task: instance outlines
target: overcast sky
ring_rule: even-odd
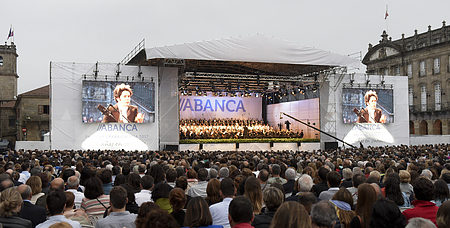
[[[356,0],[322,0],[318,1],[288,0],[228,0],[224,1],[208,0],[163,0],[159,1],[141,0],[116,1],[110,0],[77,0],[72,1],[50,0],[27,1],[3,0],[0,5],[0,42],[5,42],[11,24],[14,29],[14,40],[18,50],[19,94],[49,84],[49,61],[91,63],[99,62],[116,63],[122,60],[140,40],[145,39],[147,48],[151,47],[231,37],[253,35],[258,33],[296,42],[303,46],[309,46],[345,55],[362,51],[363,56],[367,51],[368,43],[376,44],[381,38],[382,31],[387,29],[390,36],[394,39],[400,39],[403,32],[407,36],[413,35],[416,28],[419,33],[427,31],[428,24],[434,29],[442,26],[443,19],[450,24],[450,0],[425,1],[413,0],[376,0],[372,1]],[[388,20],[383,18],[388,4]]]

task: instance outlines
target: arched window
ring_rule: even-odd
[[[0,66],[3,66],[3,58],[4,57],[0,56]]]
[[[435,109],[436,111],[440,111],[441,109],[441,87],[440,83],[436,83],[434,86],[435,100]]]
[[[424,120],[422,120],[419,125],[419,131],[421,135],[428,135],[428,125],[426,121]]]
[[[433,125],[433,134],[438,135],[442,135],[442,121],[438,119],[436,120],[435,121]]]
[[[423,112],[427,111],[427,96],[426,85],[422,85],[421,88],[421,111]]]
[[[415,134],[414,123],[413,121],[409,121],[410,134],[412,135]]]

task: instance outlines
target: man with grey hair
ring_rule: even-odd
[[[289,168],[285,171],[285,177],[287,181],[284,185],[283,183],[283,187],[286,198],[287,197],[291,195],[294,189],[296,173],[295,169]]]
[[[436,225],[431,221],[430,220],[419,217],[414,217],[416,218],[411,218],[408,223],[406,227],[404,228],[436,228]]]
[[[218,174],[218,171],[216,169],[212,168],[211,169],[210,168],[208,172],[209,176],[209,179],[217,178]]]
[[[352,178],[353,174],[352,170],[348,168],[344,168],[342,171],[343,180],[342,181],[340,185],[340,187],[343,187],[348,188],[353,186]]]
[[[72,176],[68,178],[67,183],[67,191],[73,193],[75,197],[74,202],[75,206],[77,209],[80,208],[83,197],[84,199],[84,194],[81,192],[77,191],[77,190],[79,186],[79,178],[76,176]]]
[[[299,178],[298,183],[298,188],[299,192],[307,192],[311,191],[312,187],[314,184],[312,177],[307,174],[304,174]]]
[[[335,225],[338,218],[336,214],[336,211],[332,203],[328,201],[320,201],[312,206],[311,213],[310,215],[312,223],[312,227],[322,227],[331,228]]]
[[[226,167],[222,167],[221,169],[220,167],[219,174],[219,180],[221,180],[227,177],[229,177],[229,169]]]
[[[429,179],[430,180],[432,180],[432,176],[433,176],[432,172],[428,169],[424,169],[424,171],[423,169],[420,175],[425,177]]]
[[[46,209],[42,207],[37,206],[31,203],[32,191],[31,187],[28,185],[23,184],[17,187],[17,189],[21,195],[23,200],[23,205],[19,213],[19,217],[26,219],[31,221],[33,226],[34,227],[39,224],[46,221]]]

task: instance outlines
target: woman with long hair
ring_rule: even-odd
[[[350,227],[359,228],[369,228],[372,212],[372,208],[377,199],[377,195],[376,191],[373,186],[367,183],[364,183],[358,186],[358,197],[357,201],[356,210],[355,211],[357,216],[354,217],[350,223]]]
[[[209,206],[222,201],[222,199],[220,195],[220,181],[217,179],[213,178],[208,182],[206,190],[207,196],[205,199],[207,202]]]
[[[447,201],[450,197],[449,190],[447,183],[443,180],[442,179],[438,179],[434,184],[434,199],[431,201],[434,203],[439,207],[441,206],[443,202]]]
[[[171,214],[175,219],[181,227],[184,223],[185,213],[183,209],[185,207],[186,201],[186,195],[184,190],[180,188],[175,188],[170,191],[169,196],[169,201],[173,209],[172,213]]]
[[[311,219],[303,205],[297,202],[291,201],[287,201],[289,202],[285,202],[279,207],[274,216],[271,223],[270,228],[276,228],[280,227],[287,228],[312,228]]]
[[[385,197],[388,199],[393,201],[398,207],[403,208],[407,208],[411,207],[411,204],[409,198],[406,194],[401,191],[400,186],[400,176],[396,173],[392,173],[390,174],[386,175],[384,183],[385,187]]]
[[[184,225],[186,227],[193,227],[216,228],[220,228],[224,226],[216,225],[212,225],[213,220],[207,203],[202,197],[192,197],[187,206],[186,215],[185,214]]]
[[[343,227],[349,227],[350,225],[351,220],[356,216],[356,213],[352,210],[353,204],[353,198],[350,192],[345,188],[340,188],[340,190],[334,194],[331,201],[334,205],[336,210],[336,215],[337,215],[340,222]]]
[[[45,194],[43,193],[42,192],[42,182],[40,177],[38,176],[31,176],[26,182],[26,184],[30,186],[32,190],[32,196],[31,200],[30,200],[32,204],[36,204],[37,199]]]
[[[263,204],[263,197],[261,189],[261,185],[256,177],[251,176],[246,179],[245,183],[245,187],[244,196],[248,198],[251,202],[253,207],[253,211],[255,215],[260,214]]]

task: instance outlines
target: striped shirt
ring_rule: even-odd
[[[81,203],[81,207],[86,213],[89,217],[92,217],[103,218],[103,215],[106,209],[106,208],[110,207],[110,202],[109,195],[102,195],[95,199],[91,199],[83,198],[83,199]]]

